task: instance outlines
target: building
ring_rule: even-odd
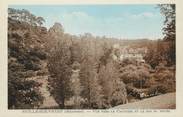
[[[113,47],[113,49],[112,56],[114,60],[118,60],[122,61],[126,59],[129,59],[136,60],[136,61],[144,63],[145,61],[143,58],[145,55],[147,51],[147,48],[132,48],[128,46],[120,47],[119,45],[115,44]]]

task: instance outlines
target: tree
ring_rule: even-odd
[[[162,5],[158,5],[162,14],[165,16],[164,26],[163,31],[164,31],[163,33],[165,34],[164,39],[164,41],[169,41],[169,48],[166,49],[168,49],[167,53],[164,54],[167,54],[168,58],[168,60],[167,61],[169,65],[174,65],[176,60],[175,39],[176,41],[176,24],[175,26],[176,20],[176,16],[175,11],[176,9],[175,4],[160,4]]]
[[[176,18],[175,9],[175,7],[176,9],[175,4],[161,4],[159,5],[158,5],[162,14],[165,16],[164,26],[163,30],[165,35],[164,39],[167,40],[173,40],[171,41],[175,40],[176,35],[174,34],[176,34],[175,31],[176,26],[175,25]]]
[[[83,89],[81,86],[80,80],[79,77],[80,65],[76,60],[72,65],[72,70],[71,81],[70,86],[73,93],[73,96],[72,97],[74,101],[74,108],[77,109],[81,108],[82,104],[81,106],[82,100],[81,96],[80,96]]]
[[[19,21],[28,23],[33,26],[37,26],[38,23],[40,26],[45,22],[45,21],[43,17],[37,17],[33,14],[28,11],[29,10],[24,9],[20,10],[18,9],[8,8],[8,18],[10,18],[14,20],[18,20]]]
[[[83,88],[82,95],[82,97],[87,99],[87,102],[88,108],[99,108],[100,100],[98,98],[102,97],[99,95],[101,94],[100,91],[100,87],[98,83],[97,70],[96,72],[95,62],[90,58],[91,56],[87,57],[81,64],[80,74],[80,78],[81,84]]]
[[[85,37],[88,39],[82,39],[81,42],[81,60],[80,77],[81,85],[83,88],[82,94],[81,92],[83,98],[87,100],[86,104],[87,106],[87,108],[102,108],[102,104],[101,102],[102,98],[101,91],[101,87],[98,80],[97,67],[97,60],[96,53],[95,44],[94,40],[90,39],[89,41],[88,36]]]
[[[103,97],[104,95],[102,93],[102,88],[100,84],[99,85],[99,81],[98,74],[96,74],[91,80],[91,84],[90,87],[91,85],[90,96],[91,96],[90,99],[91,104],[91,108],[97,109],[100,108],[104,108],[103,104],[104,100],[103,102]]]
[[[72,63],[76,62],[80,63],[82,60],[81,61],[82,57],[82,48],[80,43],[78,42],[74,42],[73,40],[72,45],[70,48],[71,52],[71,59]]]
[[[52,93],[56,100],[60,106],[61,108],[65,108],[65,100],[71,96],[72,94],[70,86],[70,81],[72,72],[71,65],[71,56],[69,46],[68,47],[66,43],[59,43],[59,44],[55,50],[56,51],[52,52],[48,60],[48,69],[51,75],[51,78],[49,80],[50,84],[53,88]]]
[[[161,40],[156,40],[158,41],[153,41],[153,42],[149,44],[147,48],[148,48],[148,50],[145,56],[144,57],[144,58],[146,62],[146,63],[150,64],[152,68],[154,68],[164,61],[164,60],[168,60],[164,58],[167,58],[166,55],[165,51],[163,51],[167,49],[163,48],[164,45]]]
[[[39,24],[40,27],[43,23],[44,22],[45,22],[44,18],[42,17],[37,17],[36,19],[38,24]]]
[[[123,82],[124,81],[121,81],[119,76],[119,72],[116,67],[114,61],[110,61],[105,65],[107,66],[102,66],[100,69],[99,73],[99,77],[100,83],[102,87],[102,91],[104,96],[104,100],[103,105],[105,108],[110,108],[108,107],[114,106],[119,104],[123,104],[126,103],[127,97],[125,85]]]
[[[58,36],[63,35],[64,31],[64,29],[62,25],[60,23],[56,22],[55,22],[53,26],[49,29],[49,32],[53,33],[54,34],[56,35],[54,36]]]
[[[57,46],[58,48],[58,44],[64,42],[62,41],[66,41],[65,36],[64,38],[65,33],[64,35],[64,30],[61,24],[59,23],[54,23],[54,25],[50,28],[48,32],[48,36],[46,42],[47,49],[48,53],[49,53],[53,52],[56,48]]]

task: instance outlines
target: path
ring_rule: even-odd
[[[175,109],[176,107],[176,93],[169,93],[165,94],[149,98],[145,99],[142,100],[137,102],[131,103],[126,104],[117,106],[112,108],[113,109]]]

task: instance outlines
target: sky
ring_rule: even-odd
[[[100,36],[113,37],[123,39],[135,39],[142,38],[157,39],[163,37],[162,30],[164,18],[155,4],[131,5],[124,5],[119,5],[17,5],[9,6],[9,8],[23,9],[27,9],[32,13],[37,16],[42,16],[46,21],[44,25],[48,28],[52,26],[56,21],[62,24],[66,33],[69,33],[74,35],[78,35],[86,33],[90,33],[95,36]]]

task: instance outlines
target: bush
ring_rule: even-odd
[[[155,85],[150,87],[148,90],[148,94],[158,94],[159,93],[164,94],[168,92],[168,87],[167,86],[163,84],[158,84],[160,85]]]
[[[148,65],[144,66],[146,65],[142,65],[138,66],[140,65],[128,64],[130,65],[127,65],[121,68],[120,71],[120,77],[122,81],[126,84],[131,83],[136,87],[138,88],[142,88],[146,86],[145,85],[146,81],[150,78],[149,67],[146,66]]]
[[[176,88],[175,76],[175,72],[174,74],[175,71],[172,71],[167,69],[160,72],[159,70],[156,74],[155,72],[154,78],[156,82],[159,82],[156,84],[162,84],[166,85],[167,89],[166,91],[169,92],[174,92]]]
[[[126,85],[121,81],[117,81],[119,82],[115,85],[119,85],[115,87],[117,87],[112,96],[111,103],[112,106],[117,106],[115,105],[123,104],[127,103],[127,96]]]

